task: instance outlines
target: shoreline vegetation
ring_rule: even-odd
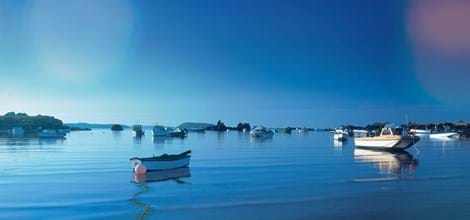
[[[17,128],[21,128],[25,134],[33,134],[41,130],[46,129],[67,129],[68,127],[64,125],[62,121],[51,116],[38,115],[36,116],[30,116],[24,113],[9,112],[4,115],[0,117],[0,133],[7,133]]]
[[[25,113],[9,112],[0,117],[0,133],[6,133],[18,128],[22,128],[25,134],[33,134],[44,129],[68,129],[71,131],[84,131],[95,129],[109,129],[117,131],[131,128],[131,126],[120,124],[103,124],[81,123],[63,123],[61,120],[51,116],[42,115],[30,116]],[[213,124],[209,123],[187,122],[181,124],[176,128],[185,129],[191,132],[196,132],[213,131],[222,132],[231,131],[248,132],[254,127],[247,122],[241,122],[234,126],[228,126],[220,120]],[[470,138],[470,122],[459,121],[457,122],[446,122],[424,123],[418,123],[412,122],[400,125],[401,127],[411,129],[428,129],[438,131],[452,131],[460,133],[463,138]],[[376,122],[365,126],[349,125],[340,126],[351,131],[356,130],[378,131],[385,126],[388,122]],[[305,131],[330,131],[334,128],[326,128],[318,129],[302,127],[287,127],[283,128],[273,128],[277,133],[290,133],[294,130]],[[142,126],[146,129],[150,129],[154,126]]]

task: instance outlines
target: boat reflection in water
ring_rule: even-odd
[[[337,149],[343,149],[341,148],[345,145],[345,141],[335,140],[337,139],[333,140],[333,144],[336,150]]]
[[[418,166],[418,160],[411,154],[405,151],[382,151],[356,148],[354,151],[354,160],[358,162],[367,163],[372,163],[378,167],[381,173],[391,174],[414,173],[415,168]]]
[[[184,167],[182,168],[172,169],[155,171],[151,171],[144,174],[143,175],[133,174],[132,182],[137,183],[159,182],[168,181],[172,180],[173,181],[180,184],[186,184],[188,183],[181,179],[191,177],[190,168],[188,167]]]

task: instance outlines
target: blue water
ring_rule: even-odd
[[[137,140],[129,130],[115,133],[107,130],[94,130],[69,133],[66,140],[0,139],[0,219],[238,219],[417,219],[470,219],[470,142],[447,140],[422,140],[413,148],[408,149],[408,154],[394,154],[355,150],[352,140],[342,144],[334,143],[329,133],[311,133],[276,134],[272,139],[254,140],[247,134],[235,132],[217,133],[190,133],[187,139],[154,139],[149,135]],[[167,181],[136,183],[129,162],[129,157],[168,153],[178,153],[188,149],[193,151],[190,169],[183,172],[185,177],[171,179]]]

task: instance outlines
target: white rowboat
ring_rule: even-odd
[[[191,150],[186,151],[180,154],[172,155],[165,154],[158,156],[151,157],[145,158],[141,158],[135,157],[130,159],[132,168],[134,168],[138,165],[141,164],[146,167],[147,171],[174,169],[184,167],[188,167],[190,163]]]

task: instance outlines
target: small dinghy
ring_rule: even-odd
[[[191,154],[191,149],[180,154],[175,154],[171,155],[169,154],[165,154],[158,156],[151,157],[145,158],[141,158],[135,157],[130,159],[132,168],[134,168],[139,165],[143,165],[146,169],[148,171],[163,170],[180,168],[189,166]]]

